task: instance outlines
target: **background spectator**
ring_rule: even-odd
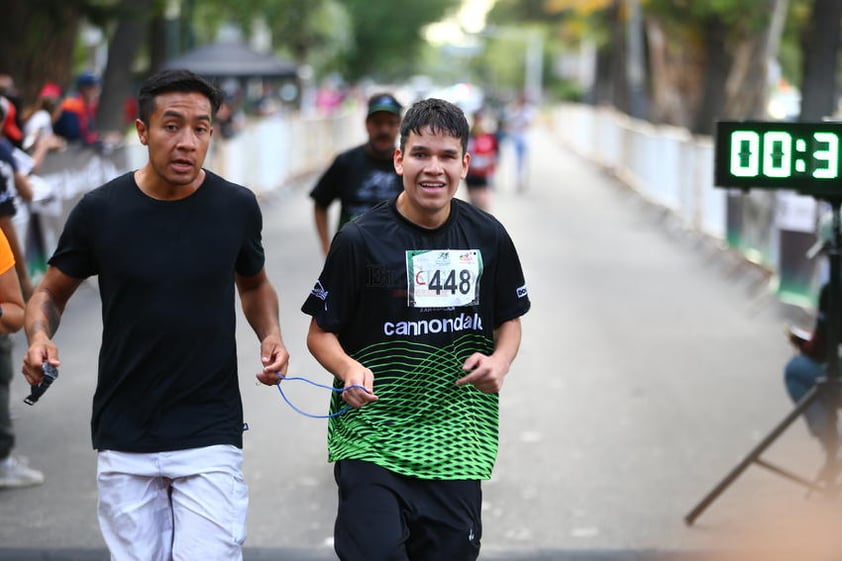
[[[86,145],[94,144],[99,138],[95,130],[95,121],[99,92],[99,81],[96,76],[89,72],[84,72],[76,80],[76,92],[64,99],[60,106],[59,116],[53,126],[54,132],[70,142],[80,142]]]
[[[6,117],[2,125],[6,139],[14,146],[20,148],[22,144],[23,138],[21,116],[21,109],[22,103],[20,95],[11,76],[7,74],[0,74],[0,96],[6,98],[11,105],[5,108],[5,113]]]
[[[29,152],[33,149],[38,140],[53,135],[53,124],[60,115],[60,101],[62,94],[60,87],[53,83],[47,83],[41,89],[35,102],[23,111],[23,130],[24,136],[23,149]]]
[[[470,165],[465,180],[470,202],[482,210],[488,211],[490,207],[490,195],[489,191],[496,169],[499,147],[492,120],[479,110],[474,116],[468,144],[468,151],[471,155]]]
[[[33,187],[27,176],[31,170],[32,165],[30,161],[28,169],[21,169],[20,164],[25,158],[15,157],[15,151],[19,149],[14,146],[5,135],[6,125],[10,117],[11,102],[0,96],[0,228],[6,236],[14,256],[15,264],[23,294],[25,300],[31,296],[33,288],[26,266],[26,262],[12,217],[17,213],[15,198],[16,193],[23,201],[31,201],[33,197]]]

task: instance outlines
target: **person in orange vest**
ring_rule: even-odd
[[[61,104],[59,116],[53,126],[54,133],[64,138],[69,142],[80,142],[86,145],[94,144],[99,140],[99,136],[95,129],[95,119],[99,94],[99,80],[95,75],[89,72],[84,72],[76,80],[76,93],[65,98]]]

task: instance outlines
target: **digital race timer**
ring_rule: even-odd
[[[732,187],[778,189],[792,189],[815,195],[842,195],[842,182],[840,164],[840,150],[842,146],[842,122],[799,123],[795,122],[737,121],[717,123],[715,145],[715,164],[714,175],[715,185],[719,187]]]

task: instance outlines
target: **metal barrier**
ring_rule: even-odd
[[[718,188],[713,185],[713,140],[709,137],[693,136],[686,129],[656,125],[629,117],[610,108],[564,102],[553,109],[552,120],[555,131],[563,142],[584,157],[606,168],[648,200],[667,209],[680,219],[686,227],[720,243],[724,248],[737,252],[747,261],[767,271],[771,281],[770,285],[781,300],[804,307],[814,308],[823,270],[820,263],[809,259],[804,251],[815,240],[816,209],[814,199],[789,191],[732,191]]]

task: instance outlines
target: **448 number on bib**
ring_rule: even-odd
[[[412,307],[425,308],[437,308],[473,305],[479,303],[479,281],[482,271],[481,253],[477,250],[415,250],[406,252],[408,305]]]

